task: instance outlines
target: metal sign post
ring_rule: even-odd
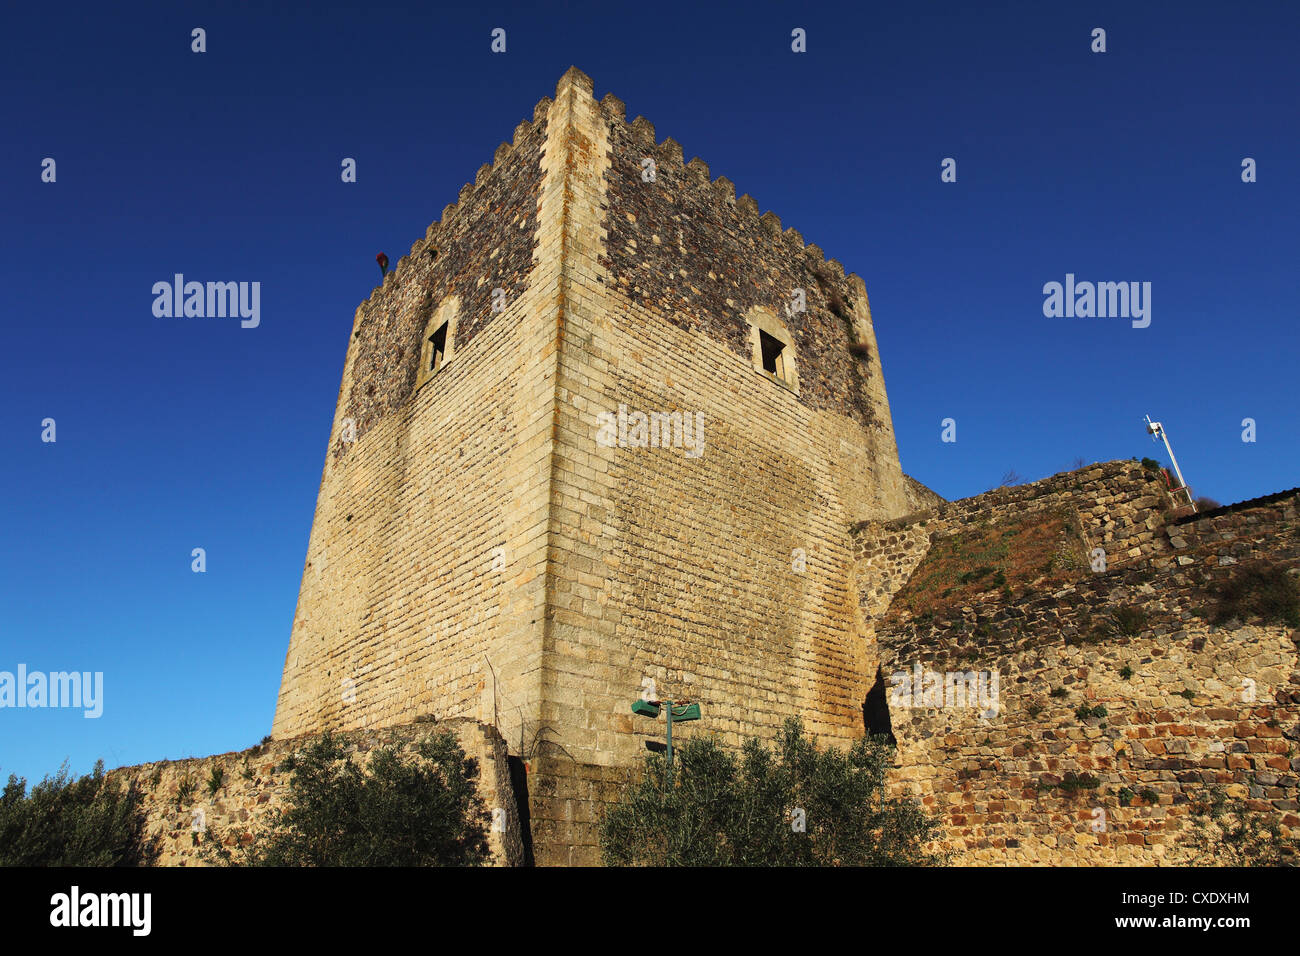
[[[653,719],[657,718],[661,709],[666,711],[666,751],[667,757],[666,780],[667,786],[671,789],[673,764],[672,725],[675,719],[679,722],[698,720],[702,717],[700,705],[691,701],[653,700],[644,697],[634,701],[631,709],[635,714]]]

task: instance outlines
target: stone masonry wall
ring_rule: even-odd
[[[936,537],[958,533],[976,521],[996,522],[1044,512],[1063,510],[1078,516],[1081,530],[1089,546],[1106,550],[1108,563],[1117,565],[1148,555],[1170,551],[1171,546],[1161,530],[1171,503],[1161,477],[1134,462],[1116,461],[1097,464],[1023,485],[999,488],[974,497],[948,502],[892,520],[859,522],[853,529],[858,591],[864,613],[869,621],[882,614],[925,555]]]
[[[890,719],[899,747],[895,791],[913,794],[943,817],[946,844],[964,864],[1144,865],[1188,860],[1186,815],[1190,805],[1212,783],[1280,822],[1285,832],[1300,833],[1297,799],[1300,774],[1300,634],[1284,626],[1231,621],[1217,627],[1206,619],[1213,602],[1210,588],[1260,559],[1300,573],[1300,532],[1295,491],[1162,528],[1148,555],[1084,576],[1055,592],[1009,601],[995,589],[946,618],[886,623],[876,628],[884,674],[891,683]],[[954,695],[942,704],[917,697],[912,686],[918,664],[923,674],[999,674],[997,713],[986,716]]]
[[[205,866],[211,863],[200,855],[200,841],[219,838],[231,849],[236,844],[229,831],[244,834],[263,827],[271,810],[282,808],[288,792],[289,774],[276,769],[288,755],[308,741],[306,737],[275,741],[246,750],[209,757],[155,762],[112,770],[109,776],[118,781],[134,780],[145,798],[147,832],[160,838],[159,866]],[[377,746],[389,746],[409,754],[421,737],[445,727],[453,730],[466,754],[479,762],[478,791],[491,818],[486,827],[494,865],[523,866],[525,859],[524,840],[510,776],[506,743],[493,729],[468,720],[455,720],[437,724],[421,722],[379,731],[356,731],[343,734],[354,760],[364,761]],[[221,771],[221,783],[214,792],[209,787],[214,768]]]
[[[423,240],[418,240],[390,271],[379,290],[363,303],[353,332],[352,383],[344,413],[355,421],[358,438],[379,420],[399,408],[414,392],[425,326],[439,304],[452,295],[462,303],[462,316],[455,335],[455,348],[466,348],[483,328],[500,314],[492,312],[492,289],[504,289],[507,302],[520,300],[531,276],[536,247],[538,202],[542,175],[540,157],[546,134],[545,113],[532,122],[520,122],[512,143],[502,143],[497,149],[494,163],[481,167],[474,183],[463,186],[458,203],[445,207],[441,220],[430,225]],[[348,450],[340,435],[333,444],[335,457]]]
[[[938,507],[946,502],[944,498],[914,478],[908,475],[904,475],[908,499],[910,506],[909,513]]]
[[[514,147],[500,146],[495,167],[487,167],[387,277],[382,287],[356,312],[273,728],[276,739],[320,730],[390,726],[409,722],[418,714],[481,719],[497,726],[519,753],[536,730],[541,664],[555,364],[555,301],[560,265],[555,221],[543,222],[544,196],[556,191],[541,165],[551,101],[545,98],[516,130]],[[412,392],[426,316],[459,298],[458,324],[448,361]],[[504,312],[492,313],[489,293],[496,286],[508,292]],[[356,440],[348,441],[347,420],[357,419]]]
[[[874,346],[866,359],[850,355],[848,327],[810,296],[816,310],[795,326],[801,388],[798,392],[755,369],[741,338],[743,311],[754,302],[781,316],[790,283],[804,279],[805,250],[771,238],[748,203],[711,196],[728,229],[716,234],[691,220],[707,213],[694,205],[710,188],[699,162],[685,168],[670,143],[658,146],[658,182],[645,184],[620,101],[609,95],[597,104],[588,78],[572,72],[562,81],[548,128],[567,150],[564,160],[548,150],[546,163],[564,163],[567,179],[555,452],[541,725],[547,733],[535,764],[532,813],[539,863],[597,863],[596,820],[617,783],[638,772],[648,741],[662,740],[664,724],[632,716],[630,705],[651,677],[660,696],[701,700],[704,719],[674,727],[675,739],[708,732],[735,746],[750,734],[769,738],[787,715],[800,714],[816,736],[844,744],[861,733],[865,684],[864,640],[853,587],[850,521],[903,514],[908,504]],[[694,457],[681,447],[643,448],[600,443],[598,415],[617,413],[621,404],[631,411],[703,414],[704,452]],[[864,292],[853,299],[855,335],[873,340]],[[867,370],[862,387],[852,384],[857,365]]]
[[[633,304],[685,331],[699,331],[727,347],[736,356],[748,362],[750,349],[744,314],[753,307],[767,307],[787,320],[794,337],[802,372],[800,400],[811,408],[830,410],[867,426],[876,421],[877,408],[862,385],[876,374],[874,341],[855,353],[848,348],[857,339],[851,311],[856,302],[869,314],[864,288],[847,279],[838,261],[825,262],[817,246],[806,246],[796,229],[782,230],[779,218],[770,211],[760,218],[756,202],[746,194],[736,200],[732,183],[723,176],[711,182],[708,166],[698,158],[684,165],[682,147],[670,138],[656,144],[654,126],[642,116],[626,125],[621,105],[610,99],[604,118],[610,163],[604,181],[608,211],[603,223],[608,235],[600,261],[608,270],[609,282]],[[807,310],[790,314],[784,309],[797,288],[805,291]],[[648,183],[643,176],[645,160],[654,161],[654,180]]]

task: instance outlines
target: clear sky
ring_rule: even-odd
[[[0,21],[0,275],[4,340],[0,398],[0,669],[103,671],[103,716],[86,720],[78,710],[0,710],[0,772],[38,778],[68,759],[74,771],[245,748],[269,733],[353,311],[378,281],[377,251],[398,260],[572,63],[678,143],[866,280],[904,469],[950,499],[983,492],[1011,469],[1030,481],[1090,460],[1166,455],[1143,432],[1144,413],[1164,422],[1192,488],[1226,503],[1300,485],[1296,389],[1297,213],[1300,209],[1300,3],[1275,3],[531,4],[526,7],[303,3],[7,5]],[[152,286],[178,273],[200,280],[261,282],[260,323],[154,317]],[[1043,286],[1075,280],[1151,283],[1150,319],[1045,317]],[[342,158],[357,159],[358,182],[340,182]],[[205,28],[207,52],[191,53],[192,28]],[[791,52],[793,28],[807,30],[807,53]],[[506,29],[506,53],[490,52],[494,27]],[[940,441],[942,419],[955,418],[957,442]],[[941,182],[941,161],[956,159],[957,182]],[[193,548],[206,549],[207,572],[191,572]],[[1106,29],[1106,53],[1092,53],[1094,27]],[[1243,418],[1255,419],[1257,441],[1242,442]],[[56,182],[41,182],[44,158],[55,159]],[[1244,158],[1255,159],[1257,182],[1242,182]],[[44,419],[55,419],[57,442],[41,441]]]

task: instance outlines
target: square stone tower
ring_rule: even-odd
[[[591,79],[572,68],[513,134],[355,313],[272,736],[407,723],[424,713],[494,723],[530,768],[528,787],[535,855],[540,863],[595,863],[600,805],[663,733],[663,723],[633,717],[629,707],[651,678],[660,696],[700,700],[705,717],[680,731],[716,734],[732,745],[753,734],[769,738],[786,716],[797,715],[823,741],[843,744],[863,734],[863,704],[875,671],[875,649],[859,612],[849,524],[900,516],[914,507],[899,462],[864,283],[731,187],[640,118],[629,124],[617,97],[594,100]]]

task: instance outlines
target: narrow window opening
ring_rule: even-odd
[[[444,358],[448,328],[448,323],[444,322],[433,334],[430,338],[431,348],[431,354],[429,372],[437,371],[442,365]]]
[[[774,337],[766,332],[759,330],[760,345],[763,369],[769,373],[783,380],[786,380],[785,369],[784,344]]]

